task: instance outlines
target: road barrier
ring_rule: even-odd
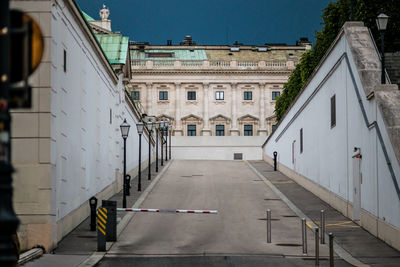
[[[97,251],[101,252],[105,252],[106,250],[106,235],[107,227],[106,229],[107,221],[107,209],[103,207],[101,207],[97,209],[97,238]]]
[[[102,200],[102,207],[106,208],[107,210],[107,214],[106,233],[106,241],[109,242],[109,241],[114,242],[117,240],[117,227],[116,218],[117,220],[116,213],[116,209],[117,203],[116,201]]]
[[[115,209],[118,211],[133,212],[147,212],[166,213],[186,213],[205,214],[216,214],[219,212],[216,210],[189,210],[177,209],[173,210],[165,209],[147,209],[129,208],[119,208]]]

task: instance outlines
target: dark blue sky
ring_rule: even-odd
[[[120,31],[135,41],[147,41],[153,44],[166,44],[166,40],[173,40],[174,44],[179,43],[185,35],[191,35],[198,44],[231,44],[236,41],[246,44],[282,43],[293,44],[301,37],[307,37],[314,42],[314,32],[321,29],[321,18],[322,10],[331,0],[190,0],[76,0],[81,8],[95,19],[99,19],[99,11],[104,3],[110,10],[110,17],[113,31]]]

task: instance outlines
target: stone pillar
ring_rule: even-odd
[[[232,102],[231,113],[232,123],[232,127],[230,131],[231,136],[238,136],[239,134],[239,130],[237,124],[237,83],[232,83],[231,86],[231,93],[232,97],[231,102]]]
[[[262,136],[266,136],[267,135],[267,131],[265,123],[265,83],[261,83],[259,84],[260,92],[260,104],[259,109],[260,123],[258,133],[258,135]]]
[[[147,103],[145,112],[146,112],[147,115],[152,115],[152,85],[154,84],[150,83],[146,83],[146,103]]]
[[[175,83],[175,90],[176,94],[175,101],[175,122],[176,122],[174,131],[174,135],[177,136],[182,136],[183,134],[181,119],[181,83]]]
[[[211,132],[209,124],[209,83],[203,83],[203,115],[204,125],[202,131],[202,135],[205,136],[210,136],[211,134]]]

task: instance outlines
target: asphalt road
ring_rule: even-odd
[[[308,230],[308,255],[302,255],[300,220],[243,161],[174,161],[167,171],[144,202],[141,208],[174,209],[204,209],[219,210],[217,214],[136,213],[100,264],[100,266],[111,266],[115,265],[128,266],[197,266],[205,266],[248,266],[241,263],[260,262],[281,263],[285,266],[294,266],[313,265],[314,249],[314,237]],[[272,209],[272,244],[266,243],[266,209]],[[327,257],[328,253],[326,245],[320,246],[320,257]],[[337,261],[341,265],[345,263]]]

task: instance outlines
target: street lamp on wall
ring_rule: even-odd
[[[151,141],[152,131],[153,123],[149,121],[146,123],[146,127],[149,133],[148,144],[148,180],[151,180]]]
[[[388,19],[389,17],[386,15],[382,13],[376,18],[377,27],[381,35],[381,53],[382,61],[381,65],[382,65],[381,79],[381,83],[384,84],[386,83],[385,74],[385,64],[384,45],[384,35],[387,27]]]
[[[138,172],[138,191],[141,191],[141,137],[143,132],[144,124],[141,122],[140,122],[136,124],[137,128],[137,131],[139,135],[139,155]]]
[[[126,208],[126,197],[128,194],[128,186],[126,180],[127,177],[126,172],[126,140],[129,134],[130,125],[126,122],[126,120],[125,118],[123,122],[120,126],[121,134],[124,141],[124,155],[123,174],[123,208]]]

